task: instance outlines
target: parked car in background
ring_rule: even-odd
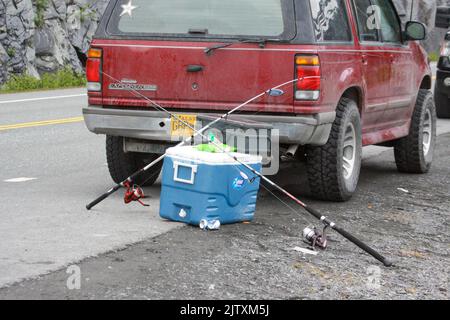
[[[219,115],[266,89],[299,78],[293,89],[288,88],[280,97],[266,96],[230,118],[271,123],[280,133],[280,143],[287,147],[298,146],[298,152],[306,156],[307,176],[312,194],[321,200],[346,201],[355,193],[359,179],[363,146],[380,144],[394,148],[397,167],[401,172],[426,173],[431,166],[435,144],[436,118],[433,96],[431,92],[432,76],[426,53],[417,40],[425,39],[426,31],[422,23],[410,21],[403,30],[401,21],[391,0],[189,0],[111,0],[93,40],[87,64],[89,103],[83,110],[86,126],[94,133],[106,135],[106,150],[109,169],[114,182],[121,182],[132,173],[161,154],[173,143],[173,123],[177,120],[154,108],[144,99],[129,89],[136,90],[195,124],[199,114]],[[154,183],[161,168],[155,168],[144,180]]]
[[[448,31],[444,38],[440,53],[439,61],[437,67],[437,77],[435,87],[435,99],[437,115],[440,118],[450,118],[450,31]],[[437,11],[436,22],[436,27],[449,29],[450,25],[450,7],[439,7]]]

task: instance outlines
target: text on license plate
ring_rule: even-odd
[[[194,115],[178,114],[171,117],[171,136],[174,137],[188,137],[193,136],[194,132],[193,128],[195,128],[197,117]]]

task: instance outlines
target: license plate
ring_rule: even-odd
[[[197,119],[197,116],[193,115],[180,114],[173,116],[171,118],[171,136],[174,137],[189,137],[193,135],[194,135],[194,130],[191,128],[195,128]]]

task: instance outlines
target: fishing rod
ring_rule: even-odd
[[[172,117],[181,122],[185,126],[193,130],[194,134],[188,138],[185,139],[180,143],[175,146],[178,147],[183,146],[193,141],[194,138],[202,135],[206,131],[222,120],[226,119],[231,115],[245,106],[254,101],[267,94],[281,95],[279,89],[287,85],[298,81],[298,79],[294,79],[272,88],[263,92],[241,104],[228,112],[222,115],[198,131],[176,115],[171,113],[161,106],[144,95],[133,89],[127,90],[143,98],[160,110],[167,113]],[[156,165],[165,158],[165,153],[144,167],[139,170],[123,181],[117,184],[109,190],[87,205],[85,209],[90,210],[123,187],[129,187],[136,178]],[[102,74],[114,81],[120,84],[120,81],[109,75],[103,72]]]
[[[318,239],[324,247],[326,246],[325,229],[330,228],[382,263],[387,267],[394,265],[390,260],[342,228],[315,209],[309,206],[280,186],[257,171],[247,164],[239,160],[236,156],[232,154],[215,141],[202,134],[213,125],[223,119],[225,119],[231,114],[235,112],[249,103],[263,96],[288,84],[298,81],[300,79],[296,79],[273,88],[266,91],[249,100],[243,104],[223,115],[200,130],[196,130],[191,125],[149,98],[135,90],[130,89],[129,91],[134,93],[151,103],[156,109],[164,112],[173,117],[192,130],[196,134],[180,143],[179,146],[191,141],[194,136],[200,136],[209,141],[234,160],[271,186],[279,191],[304,209],[310,214],[321,222],[324,226],[323,233],[314,235],[314,242]],[[117,185],[112,189],[97,199],[87,206],[88,210],[131,181],[141,173],[147,170],[163,159],[165,155],[160,157],[147,166],[134,174],[129,178],[123,182]],[[104,73],[108,77],[114,81],[119,81]],[[247,177],[247,180],[252,180]]]

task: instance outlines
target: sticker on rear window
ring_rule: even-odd
[[[123,11],[122,12],[120,15],[120,17],[124,16],[126,14],[132,17],[132,11],[137,8],[138,8],[137,6],[133,6],[132,4],[132,0],[130,0],[127,4],[121,5]]]

